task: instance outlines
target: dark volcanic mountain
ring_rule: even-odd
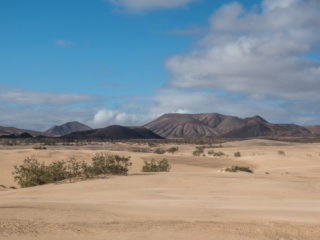
[[[162,137],[143,127],[126,127],[115,125],[104,128],[91,130],[88,131],[76,132],[64,136],[61,138],[68,139],[98,139],[96,140],[111,139],[117,140],[126,139],[162,139]]]
[[[43,133],[35,131],[30,130],[20,129],[12,127],[1,127],[0,125],[0,136],[10,136],[11,134],[11,137],[19,137],[19,135],[25,136],[27,135],[23,133],[26,133],[34,137],[37,136],[43,135]]]
[[[61,136],[69,134],[74,132],[85,131],[87,131],[93,129],[86,125],[76,121],[72,122],[69,122],[59,126],[55,126],[44,132],[50,135],[57,136]]]
[[[241,118],[214,113],[208,114],[166,114],[149,123],[144,126],[161,136],[167,138],[197,138],[210,137],[241,138],[264,137],[266,136],[271,137],[301,137],[312,136],[311,131],[303,127],[292,124],[273,124],[268,122],[259,116],[255,116],[250,118],[241,119]]]

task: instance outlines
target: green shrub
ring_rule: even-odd
[[[204,153],[204,147],[201,147],[197,146],[195,151],[193,151],[193,155],[195,156],[199,156]]]
[[[278,153],[280,155],[285,155],[285,152],[281,150],[279,150]]]
[[[49,182],[49,174],[47,170],[47,165],[46,167],[44,163],[40,163],[34,158],[26,158],[23,163],[23,165],[18,166],[14,166],[14,180],[17,181],[20,186],[24,188],[25,187],[29,187],[38,185],[42,185]]]
[[[172,147],[168,149],[167,152],[172,153],[173,154],[179,150],[179,148],[177,147]]]
[[[241,153],[239,152],[235,152],[234,155],[234,157],[241,157]]]
[[[128,170],[128,167],[132,165],[130,161],[130,157],[121,157],[118,155],[112,155],[104,153],[97,153],[92,160],[92,165],[95,175],[106,174],[118,174],[123,175],[127,174]]]
[[[166,151],[160,148],[157,148],[154,152],[154,153],[159,154],[164,154]]]
[[[226,155],[224,153],[219,151],[220,152],[215,152],[214,150],[210,150],[209,152],[208,150],[208,155],[212,155],[218,157]]]
[[[44,146],[38,145],[40,146],[34,146],[33,149],[38,150],[44,150],[48,149]]]
[[[253,172],[249,167],[237,166],[233,166],[230,168],[226,168],[225,171],[230,172],[236,172],[241,171],[250,173],[254,173]]]
[[[131,166],[130,157],[121,157],[117,155],[113,155],[102,153],[100,153],[93,156],[91,165],[83,161],[78,161],[74,158],[72,158],[67,161],[59,160],[61,161],[55,161],[48,165],[38,162],[38,160],[34,158],[26,158],[21,166],[14,166],[14,172],[13,170],[14,180],[23,188],[57,182],[67,179],[70,179],[78,177],[85,178],[90,178],[102,175],[111,174],[125,175],[128,171],[128,167]]]
[[[163,159],[158,161],[155,161],[153,158],[150,162],[146,161],[145,162],[144,166],[142,167],[142,171],[145,172],[169,172],[171,168],[171,166],[166,158]]]

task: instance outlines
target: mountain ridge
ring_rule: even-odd
[[[77,121],[71,121],[73,122],[68,122],[58,126],[54,126],[47,130],[45,133],[53,136],[61,136],[69,134],[75,132],[81,131],[85,131],[92,130],[92,128],[84,124]]]
[[[86,131],[76,132],[65,135],[60,138],[67,139],[85,139],[104,140],[108,139],[112,140],[133,139],[162,139],[162,137],[147,129],[143,127],[126,127],[117,125],[113,125],[104,128],[94,129]]]
[[[167,138],[236,138],[268,137],[293,137],[298,136],[305,137],[312,136],[312,132],[308,129],[298,125],[292,124],[276,124],[270,123],[258,115],[246,118],[241,118],[234,116],[225,115],[217,113],[182,114],[173,113],[175,114],[165,114],[143,126],[147,128],[161,136]]]

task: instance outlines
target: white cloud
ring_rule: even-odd
[[[285,8],[295,3],[297,3],[301,0],[264,0],[263,3],[263,8],[268,11],[271,11],[277,8]]]
[[[88,124],[97,127],[103,127],[114,124],[127,125],[143,125],[166,113],[210,113],[215,112],[228,115],[232,115],[242,117],[248,117],[256,115],[260,115],[269,121],[279,123],[315,124],[319,124],[320,115],[320,111],[317,107],[317,103],[296,102],[284,101],[253,101],[249,99],[239,98],[231,98],[227,96],[218,95],[213,93],[201,91],[188,91],[173,89],[159,90],[156,95],[150,99],[153,103],[144,105],[140,103],[135,103],[131,98],[130,103],[125,104],[116,111],[112,110],[100,109],[95,115],[93,120]],[[123,109],[131,109],[130,114]],[[138,110],[144,109],[143,113]]]
[[[65,106],[67,105],[87,102],[93,101],[97,98],[93,96],[88,94],[59,93],[50,92],[42,91],[35,91],[20,89],[12,89],[4,88],[0,90],[0,103],[13,104],[29,105],[46,106]]]
[[[77,121],[85,123],[89,123],[96,109],[87,107],[79,108],[56,107],[54,108],[34,108],[23,106],[10,107],[6,106],[0,106],[0,111],[6,114],[1,114],[0,119],[0,126],[11,126],[20,128],[24,129],[28,129],[40,131],[44,131],[55,125],[60,125],[67,122],[72,121]]]
[[[57,93],[41,91],[33,91],[21,89],[13,89],[4,87],[0,91],[0,112],[4,114],[0,114],[0,126],[11,126],[36,130],[45,130],[54,125],[58,125],[70,121],[74,121],[89,122],[96,111],[95,107],[101,99],[99,97],[86,94],[62,93]]]
[[[142,11],[151,9],[162,8],[167,8],[167,9],[179,7],[184,6],[191,2],[198,1],[196,0],[106,0],[116,5],[121,6],[134,11]]]
[[[100,109],[94,116],[92,121],[90,123],[92,126],[97,127],[105,127],[111,125],[136,125],[143,124],[143,117],[139,116],[139,114],[135,113],[129,113],[121,111],[102,109]]]
[[[224,6],[213,14],[210,20],[211,31],[201,42],[201,47],[185,55],[170,56],[166,61],[166,67],[172,74],[171,85],[182,88],[201,88],[224,91],[233,93],[278,99],[297,100],[320,100],[320,62],[304,57],[309,53],[315,50],[320,42],[320,2],[316,0],[307,0],[303,1],[293,0],[264,0],[262,11],[245,11],[240,4],[234,3]]]

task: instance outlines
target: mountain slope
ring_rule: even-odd
[[[320,125],[315,125],[313,126],[305,126],[305,128],[306,128],[310,131],[315,135],[316,135],[320,136]]]
[[[55,126],[46,131],[45,133],[50,134],[48,135],[61,136],[66,135],[74,132],[85,131],[91,130],[92,129],[88,126],[79,122],[75,121],[74,122],[70,122],[63,124],[59,126]]]
[[[214,137],[237,138],[245,138],[269,136],[276,136],[280,137],[289,136],[287,137],[299,136],[303,137],[313,135],[307,128],[292,124],[273,124],[268,122],[259,116],[256,116],[249,118],[242,119],[237,117],[224,115],[216,113],[211,113],[209,114],[166,114],[161,116],[157,119],[149,123],[144,126],[163,137],[168,138],[193,138]]]
[[[16,136],[20,135],[24,133],[30,134],[32,136],[39,136],[44,134],[41,132],[34,131],[30,130],[20,129],[13,127],[4,127],[0,126],[0,136],[8,135],[12,135]]]
[[[115,125],[104,128],[86,131],[76,132],[63,136],[62,137],[62,138],[67,139],[100,139],[98,140],[107,139],[161,139],[162,137],[145,128],[141,127],[126,127]]]

